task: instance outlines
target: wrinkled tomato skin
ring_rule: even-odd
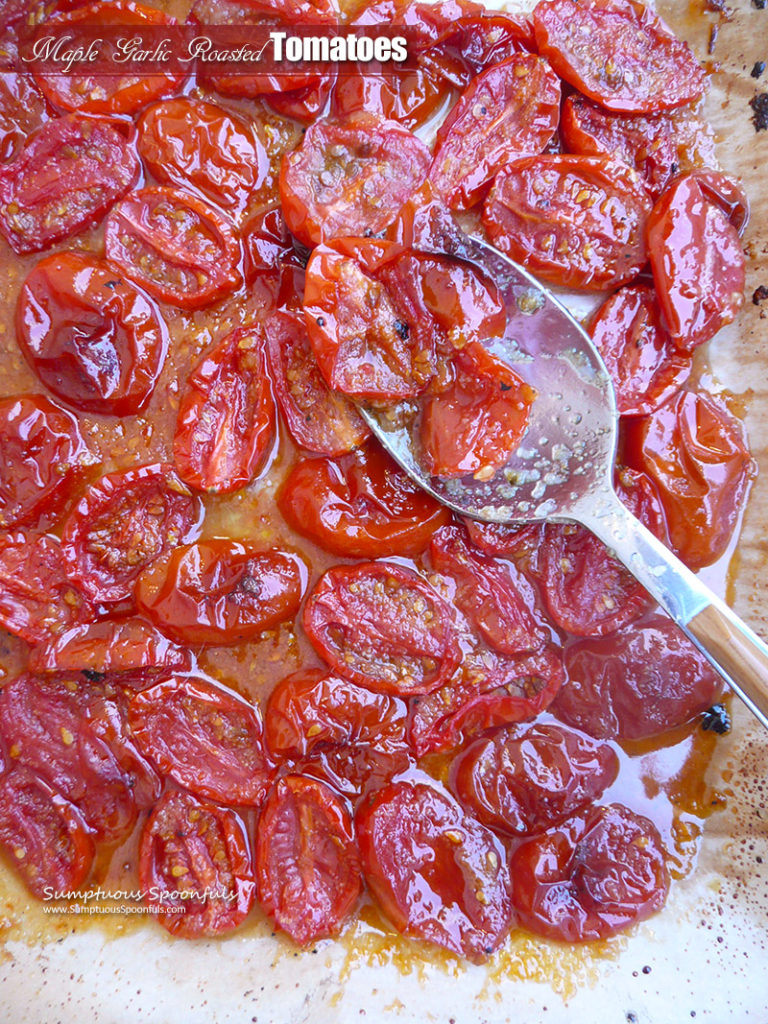
[[[664,403],[684,384],[691,372],[691,357],[676,347],[663,325],[653,289],[645,285],[633,285],[619,290],[601,306],[590,322],[589,332],[605,363],[616,389],[617,407],[620,415],[647,415]]]
[[[661,837],[652,822],[619,804],[588,808],[568,821],[522,843],[513,854],[510,863],[512,901],[520,924],[534,933],[555,940],[575,943],[606,938],[647,917],[663,905],[669,885]]]
[[[380,694],[354,684],[340,676],[320,669],[310,669],[295,673],[280,682],[270,696],[265,716],[265,738],[268,748],[275,757],[294,758],[307,757],[319,748],[374,746],[382,752],[391,752],[404,747],[407,712],[405,701],[387,694]]]
[[[190,487],[213,493],[229,493],[245,486],[255,477],[267,459],[274,442],[276,423],[276,411],[265,363],[263,341],[259,332],[238,328],[208,350],[190,374],[181,394],[174,443],[174,460],[180,476]]]
[[[304,301],[304,313],[308,336],[318,364],[329,387],[353,398],[366,398],[390,401],[413,397],[422,391],[433,374],[434,353],[432,343],[428,349],[417,348],[406,319],[388,290],[373,274],[362,261],[328,246],[318,246],[313,252],[307,267]]]
[[[645,231],[652,204],[636,172],[620,161],[607,158],[547,154],[515,161],[499,173],[484,204],[483,221],[492,242],[504,253],[547,281],[566,287],[589,290],[617,286],[631,280],[643,267],[647,258]],[[582,200],[574,205],[574,195]]]
[[[431,157],[424,144],[394,121],[387,121],[362,111],[338,123],[319,121],[305,132],[301,147],[284,157],[280,178],[280,191],[284,214],[290,230],[307,245],[316,245],[336,236],[363,236],[366,232],[374,234],[384,230],[395,218],[402,204],[419,186],[426,176]],[[332,184],[325,185],[326,174],[333,179]]]
[[[341,798],[322,782],[299,775],[288,775],[277,782],[268,797],[259,818],[256,834],[256,871],[258,900],[268,915],[300,946],[339,934],[355,906],[362,890],[360,863],[350,813]]]
[[[429,119],[449,97],[451,93],[450,87],[443,79],[428,68],[415,67],[407,72],[402,71],[373,73],[363,68],[356,74],[348,72],[339,76],[332,96],[332,111],[334,116],[341,119],[353,114],[364,111],[384,119],[396,121],[409,131],[413,131]]]
[[[456,588],[453,601],[489,645],[500,652],[513,655],[534,651],[543,645],[551,636],[541,617],[534,612],[535,597],[533,588],[524,576],[509,563],[501,562],[472,550],[467,543],[464,531],[457,526],[445,526],[433,536],[430,546],[431,561],[437,571],[448,576],[454,583]]]
[[[283,262],[292,263],[295,258],[295,250],[279,205],[268,205],[253,212],[243,224],[240,231],[244,250],[244,273],[246,284],[250,285],[264,273],[270,274],[278,270]]]
[[[304,628],[312,644],[331,667],[353,682],[379,692],[402,696],[426,693],[435,689],[450,676],[459,661],[460,655],[450,609],[434,589],[413,571],[388,562],[369,562],[347,567],[335,567],[324,574],[309,596],[304,612]]]
[[[150,678],[159,672],[192,670],[194,659],[190,652],[174,644],[148,622],[139,618],[117,618],[72,625],[33,649],[29,661],[30,671],[40,674],[52,674],[86,672],[100,675],[134,673]]]
[[[512,915],[508,893],[509,879],[504,849],[491,832],[463,811],[458,803],[432,781],[401,781],[390,784],[359,808],[356,821],[365,879],[384,913],[398,930],[413,937],[426,940],[475,961],[482,961],[501,945],[511,925]],[[434,912],[436,903],[442,906],[439,913]]]
[[[94,844],[85,822],[76,807],[38,776],[24,767],[17,767],[0,775],[0,846],[5,848],[8,858],[31,892],[40,899],[45,899],[47,889],[64,892],[78,889],[90,873],[94,855]]]
[[[198,796],[233,805],[259,805],[263,800],[272,777],[272,768],[264,750],[261,719],[256,708],[231,691],[195,677],[173,677],[135,694],[130,702],[129,719],[132,735],[139,748],[161,771]]]
[[[480,479],[490,479],[496,471],[505,465],[523,437],[527,428],[529,413],[535,393],[509,365],[495,357],[480,342],[472,342],[455,354],[456,378],[444,391],[428,395],[423,399],[420,435],[425,464],[430,474],[443,478],[459,477],[471,474]]]
[[[321,455],[338,456],[354,449],[365,441],[370,432],[354,404],[343,396],[330,390],[320,370],[307,334],[304,318],[301,314],[278,310],[265,325],[267,359],[278,403],[294,440],[303,448]]]
[[[731,176],[707,167],[697,167],[689,172],[688,177],[696,182],[706,199],[714,203],[721,208],[738,234],[742,236],[749,221],[750,211],[749,200],[740,181]]]
[[[600,739],[638,740],[658,735],[690,720],[716,703],[723,683],[700,652],[666,616],[654,614],[603,639],[582,640],[568,646],[565,655],[568,677],[553,706],[553,711],[561,720]]]
[[[686,43],[675,38],[660,18],[638,0],[591,0],[583,4],[574,0],[545,0],[535,7],[532,18],[538,50],[550,63],[560,77],[608,110],[629,113],[648,113],[677,107],[698,99],[705,89],[705,73]]]
[[[153,303],[144,293],[119,277],[103,260],[65,251],[45,258],[31,270],[20,293],[16,314],[17,336],[22,353],[43,383],[58,397],[79,410],[115,416],[132,415],[142,410],[150,399],[166,358],[167,332]]]
[[[0,76],[0,162],[7,163],[18,157],[29,136],[48,120],[49,114],[46,102],[31,76],[23,72],[7,71]],[[15,57],[16,49],[8,36],[4,41],[4,49],[10,58]],[[0,24],[5,23],[0,11]]]
[[[43,250],[99,221],[114,203],[139,181],[140,166],[133,146],[119,129],[125,127],[109,120],[86,119],[72,115],[48,121],[29,139],[13,162],[0,169],[0,230],[17,254]]]
[[[627,425],[624,441],[625,461],[648,475],[657,489],[667,522],[672,547],[688,566],[695,569],[711,564],[725,552],[737,523],[754,474],[754,462],[750,456],[742,425],[724,406],[708,395],[685,391],[647,417],[640,418]]]
[[[169,791],[156,806],[143,829],[139,851],[139,879],[150,906],[161,908],[155,916],[172,935],[187,938],[212,936],[231,931],[244,921],[255,899],[255,882],[252,856],[244,823],[234,811],[200,799],[182,791]],[[163,893],[167,902],[184,908],[183,913],[163,913]],[[216,893],[198,898],[194,893]]]
[[[560,107],[560,83],[546,62],[532,54],[522,53],[485,70],[473,80],[439,129],[429,177],[436,192],[443,197],[452,209],[467,209],[480,201],[497,172],[513,159],[541,154],[557,130]]]
[[[156,464],[105,475],[92,486],[70,512],[63,526],[62,549],[73,579],[93,602],[115,603],[132,597],[135,580],[143,568],[177,545],[190,540],[198,534],[203,514],[202,507],[177,476],[171,465]]]
[[[675,180],[653,208],[647,224],[648,249],[657,295],[666,325],[676,345],[686,351],[691,351],[711,338],[723,326],[733,320],[742,304],[745,284],[745,259],[737,231],[719,201],[713,201],[695,172]]]
[[[291,472],[278,498],[278,507],[289,525],[330,552],[345,557],[373,558],[391,555],[415,556],[425,550],[433,533],[451,520],[449,511],[416,486],[376,443],[370,444],[338,459],[308,459],[298,463]]]
[[[303,561],[295,554],[275,549],[265,549],[226,539],[214,539],[178,547],[157,560],[138,576],[135,588],[135,598],[140,611],[170,637],[182,643],[207,644],[230,644],[249,640],[293,617],[298,610],[306,584],[307,570]]]
[[[0,626],[11,634],[19,636],[29,643],[57,642],[58,638],[67,631],[90,619],[94,613],[89,602],[67,576],[67,569],[58,538],[25,530],[0,534]]]
[[[145,188],[132,193],[115,206],[105,222],[105,248],[107,260],[131,280],[159,300],[186,310],[200,309],[234,291],[241,283],[240,265],[242,256],[240,244],[230,221],[206,203],[186,191],[157,186]]]
[[[554,644],[545,644],[532,654],[508,655],[481,648],[465,656],[463,664],[448,683],[428,695],[415,698],[411,703],[409,726],[409,742],[419,758],[428,753],[454,749],[466,740],[493,728],[533,719],[552,704],[565,678],[562,655]]]
[[[142,76],[130,76],[79,73],[50,73],[55,64],[35,73],[37,84],[50,103],[59,108],[87,114],[130,114],[162,96],[174,91],[182,82],[185,74],[180,72]],[[85,49],[94,38],[94,28],[142,32],[142,28],[173,26],[177,21],[155,9],[130,0],[96,1],[64,10],[44,24],[43,29],[54,29],[70,36],[70,46],[77,46],[79,26],[85,30],[81,39]],[[112,53],[118,58],[123,54],[109,45],[102,58]]]
[[[77,420],[72,414],[41,395],[20,395],[0,400],[0,529],[23,525],[49,525],[60,513],[95,461],[82,436]]]
[[[566,819],[585,805],[595,802],[615,779],[619,769],[619,760],[613,748],[573,729],[553,724],[534,724],[527,727],[502,730],[489,737],[475,740],[451,764],[451,788],[464,807],[482,823],[501,835],[516,837],[537,833]]]
[[[161,102],[145,111],[138,122],[138,150],[144,163],[160,183],[193,191],[203,199],[215,203],[238,223],[255,198],[272,198],[261,194],[269,175],[269,157],[257,130],[215,104],[183,97]]]

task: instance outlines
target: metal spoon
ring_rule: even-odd
[[[506,337],[485,342],[490,351],[506,361],[537,391],[525,438],[503,469],[487,482],[468,477],[446,480],[430,476],[419,462],[419,448],[412,435],[413,420],[363,403],[360,411],[381,443],[416,483],[457,513],[484,522],[523,525],[539,522],[579,523],[591,530],[628,569],[695,644],[762,723],[768,727],[768,647],[742,620],[628,511],[615,494],[612,481],[618,430],[618,416],[613,385],[603,362],[587,334],[556,297],[522,268],[481,240],[465,236],[458,253],[478,266],[497,284],[507,302],[508,318]]]

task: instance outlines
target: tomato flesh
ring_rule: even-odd
[[[513,920],[508,893],[509,878],[504,850],[491,832],[463,811],[457,803],[431,781],[427,782],[399,782],[391,783],[360,809],[356,819],[364,873],[368,885],[391,922],[403,933],[431,942],[470,959],[482,960],[499,948]]]
[[[18,342],[26,358],[44,384],[62,400],[84,411],[121,416],[135,414],[147,405],[165,361],[167,342],[165,330],[154,304],[141,291],[122,279],[104,261],[73,253],[60,253],[45,258],[28,274],[18,301],[16,318]]]
[[[353,832],[350,813],[340,798],[321,782],[297,775],[290,775],[276,782],[260,814],[256,836],[256,870],[258,899],[265,910],[297,944],[305,945],[339,933],[354,908],[362,888],[359,858]]]

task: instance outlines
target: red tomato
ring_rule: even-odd
[[[308,337],[303,314],[278,311],[265,322],[267,358],[278,402],[291,434],[298,445],[318,454],[336,456],[352,450],[364,442],[371,433],[354,404],[343,396],[333,392],[327,385],[318,365]]]
[[[360,864],[349,812],[342,800],[321,782],[298,775],[290,775],[276,782],[260,814],[256,835],[256,870],[258,899],[266,912],[297,944],[304,945],[339,934],[360,896],[362,885]]]
[[[334,71],[322,78],[300,88],[287,91],[270,91],[264,97],[266,104],[283,117],[290,118],[309,126],[318,118],[327,113],[331,99],[334,94],[337,79]]]
[[[646,472],[658,490],[665,515],[673,548],[690,567],[696,569],[716,561],[725,551],[738,521],[754,472],[742,424],[732,416],[724,406],[709,396],[681,391],[667,404],[627,428],[624,446],[626,462]]]
[[[131,732],[139,748],[161,771],[198,796],[233,805],[259,805],[263,800],[273,772],[263,748],[261,719],[256,708],[231,691],[198,678],[174,677],[135,694],[130,702],[129,717]]]
[[[96,1],[59,14],[42,25],[38,31],[43,36],[52,30],[69,39],[68,47],[75,48],[81,44],[86,51],[91,41],[101,39],[103,44],[99,46],[101,68],[89,74],[76,70],[65,73],[52,63],[34,71],[37,84],[48,100],[60,108],[92,114],[128,114],[173,91],[181,84],[185,73],[152,74],[147,76],[106,74],[103,69],[107,63],[119,68],[119,60],[123,53],[114,45],[123,37],[140,34],[142,30],[175,25],[176,21],[157,10],[129,0]]]
[[[647,230],[650,261],[662,314],[671,335],[678,347],[690,351],[707,341],[724,325],[733,320],[742,304],[745,281],[745,259],[737,231],[719,203],[712,201],[711,191],[702,187],[696,173],[677,178],[653,208]]]
[[[62,548],[72,577],[93,602],[115,603],[131,597],[135,581],[142,569],[179,544],[192,539],[199,531],[202,509],[198,499],[194,498],[169,465],[156,464],[105,475],[91,487],[70,513],[64,524]]]
[[[458,664],[460,655],[450,608],[426,582],[414,572],[391,563],[371,562],[348,567],[335,567],[325,573],[309,596],[304,613],[304,628],[320,655],[338,672],[352,681],[375,691],[403,696],[431,692],[448,679]]]
[[[180,477],[195,489],[218,493],[227,493],[242,488],[254,478],[265,460],[275,438],[275,406],[264,362],[263,343],[260,333],[238,328],[208,350],[191,373],[181,394],[174,443],[174,458]]]
[[[244,271],[246,283],[250,284],[264,271],[270,272],[279,269],[283,263],[293,261],[295,252],[292,241],[279,206],[268,206],[258,210],[246,220],[241,229],[245,263]]]
[[[286,221],[293,234],[310,246],[338,236],[359,236],[381,232],[394,220],[401,206],[419,186],[426,176],[431,157],[423,143],[398,124],[367,113],[357,113],[340,122],[318,121],[305,131],[301,146],[284,158],[280,178],[280,191]]]
[[[109,757],[114,758],[123,774],[137,809],[145,810],[153,806],[159,799],[165,783],[150,762],[141,754],[132,736],[129,723],[128,704],[124,689],[116,690],[114,686],[104,682],[104,694],[95,693],[89,697],[85,711],[88,732],[95,738],[94,745],[98,756],[99,742],[109,753]],[[123,674],[118,681],[123,686],[127,677]]]
[[[504,849],[492,833],[463,811],[456,801],[430,781],[426,782],[399,781],[389,785],[358,811],[356,822],[366,882],[384,912],[398,930],[416,938],[426,940],[478,962],[499,948],[511,926],[512,914],[508,892],[509,876]]]
[[[308,336],[324,378],[330,387],[353,397],[392,400],[413,397],[423,389],[433,373],[433,350],[416,349],[417,338],[411,338],[409,323],[383,284],[361,268],[358,261],[329,247],[319,246],[314,250],[307,266],[304,306]]]
[[[551,939],[574,943],[605,938],[649,916],[664,904],[669,885],[661,837],[652,822],[619,804],[589,808],[563,824],[522,843],[511,857],[512,899],[520,924],[528,930]]]
[[[255,198],[262,201],[272,197],[264,194],[270,187],[269,157],[260,133],[258,122],[249,124],[213,103],[181,97],[162,102],[148,109],[138,122],[138,148],[145,165],[161,183],[193,191],[202,198],[217,204],[238,223]]]
[[[447,478],[473,474],[476,479],[488,480],[506,463],[519,444],[526,431],[530,407],[535,398],[535,393],[508,364],[495,357],[478,342],[472,342],[454,355],[455,378],[445,391],[427,395],[423,401],[420,434],[425,466],[432,475]]]
[[[96,459],[86,446],[75,417],[43,396],[21,395],[0,399],[0,527],[6,529],[19,524],[49,523],[58,515]]]
[[[663,325],[653,289],[643,284],[623,288],[610,297],[600,308],[590,322],[589,332],[605,363],[615,386],[618,410],[621,415],[646,415],[661,405],[683,385],[691,372],[691,357],[676,347]]]
[[[451,95],[450,87],[439,74],[428,68],[419,67],[388,70],[384,68],[379,72],[373,72],[368,66],[362,66],[356,73],[352,68],[339,75],[332,97],[332,109],[334,117],[342,119],[363,111],[381,118],[395,121],[411,132],[428,121]]]
[[[136,184],[139,177],[139,161],[116,122],[69,115],[48,121],[34,134],[27,139],[22,150],[10,164],[0,169],[0,230],[16,253],[23,253],[42,250],[100,220],[114,203]]]
[[[341,17],[339,6],[334,0],[247,0],[248,6],[262,14],[283,18],[290,24],[309,25],[313,26],[326,25],[333,26],[337,25]]]
[[[446,526],[439,530],[432,539],[430,549],[432,563],[437,571],[448,576],[455,586],[453,601],[488,644],[497,651],[511,655],[535,651],[550,639],[550,633],[539,615],[534,612],[535,596],[532,585],[511,563],[499,561],[474,551],[467,544],[463,530],[456,526]]]
[[[556,284],[579,289],[598,289],[626,283],[641,270],[647,259],[645,231],[651,203],[637,173],[620,161],[606,158],[554,155],[549,154],[515,161],[500,172],[485,202],[483,220],[492,242],[502,251],[537,275]]]
[[[377,275],[395,301],[408,324],[409,336],[413,338],[419,351],[430,353],[434,347],[463,349],[471,342],[503,335],[506,327],[507,313],[503,297],[495,283],[474,265],[457,258],[407,250],[384,263]],[[445,347],[439,343],[445,338]]]
[[[707,167],[692,169],[689,175],[698,185],[706,199],[720,207],[727,216],[732,225],[741,237],[748,222],[750,211],[748,198],[740,181],[737,179]]]
[[[154,297],[184,309],[198,309],[233,291],[241,282],[239,264],[241,257],[240,246],[229,221],[190,193],[163,187],[151,187],[134,192],[113,209],[106,221],[105,242],[107,259],[131,280],[145,288]]]
[[[524,527],[516,527],[499,524],[482,522],[464,519],[471,543],[475,547],[486,554],[498,557],[523,557],[537,549],[541,541],[542,526],[535,524]]]
[[[77,806],[87,824],[99,840],[110,842],[120,841],[129,834],[136,820],[137,811],[131,775],[122,768],[118,754],[89,723],[87,716],[88,705],[93,698],[93,689],[90,684],[37,679],[28,675],[18,677],[0,690],[0,738],[8,753],[10,765],[22,765],[36,773]]]
[[[93,611],[89,603],[66,576],[67,567],[58,540],[54,537],[29,531],[0,534],[0,626],[9,632],[21,637],[29,643],[56,642],[58,637],[92,617]]]
[[[636,619],[648,609],[653,601],[642,586],[591,532],[578,525],[547,524],[531,569],[538,578],[549,615],[558,627],[576,636],[603,636]],[[659,539],[666,540],[665,522],[657,491],[648,477],[625,470],[617,478],[617,494],[622,501]]]
[[[332,553],[348,557],[374,558],[389,555],[415,556],[425,550],[434,531],[450,522],[450,513],[413,482],[375,442],[338,459],[309,459],[298,463],[290,473],[278,498],[278,507],[291,527]]]
[[[638,0],[543,0],[534,9],[532,20],[539,50],[563,79],[608,110],[630,113],[645,113],[674,108],[698,99],[705,89],[705,73],[687,44],[673,35],[663,21]]]
[[[185,938],[211,936],[232,930],[242,923],[252,906],[255,895],[255,881],[251,854],[243,821],[234,811],[200,800],[187,792],[173,791],[167,793],[155,807],[144,828],[140,844],[139,877],[149,905],[160,908],[157,919],[171,934]],[[169,913],[170,906],[183,908],[183,912]]]
[[[399,751],[406,745],[405,731],[407,710],[403,700],[358,686],[341,676],[318,669],[297,672],[281,681],[270,695],[265,716],[265,738],[268,748],[275,756],[296,759],[314,753],[318,749],[372,747],[386,753]]]
[[[637,740],[663,733],[690,720],[716,703],[723,684],[706,660],[670,619],[662,615],[653,615],[604,639],[582,640],[568,647],[565,656],[568,678],[552,709],[562,720],[598,738]]]
[[[577,731],[555,724],[534,724],[524,728],[501,730],[491,737],[476,740],[455,759],[451,767],[451,787],[465,808],[484,824],[503,835],[518,836],[534,834],[566,819],[585,805],[595,802],[615,779],[619,770],[619,758],[611,747]]]
[[[275,549],[263,550],[252,545],[225,539],[213,539],[179,547],[167,553],[141,572],[136,582],[135,596],[139,609],[168,635],[183,643],[228,644],[250,640],[296,615],[306,583],[307,568],[297,555]]]
[[[635,169],[642,178],[654,199],[659,197],[676,171],[679,160],[675,112],[640,115],[631,115],[610,112],[576,92],[567,97],[563,105],[560,128],[566,152],[590,156],[616,157]]]
[[[47,105],[34,80],[28,73],[6,70],[0,77],[0,162],[11,161],[18,156],[28,137],[48,119]],[[3,38],[3,49],[10,65],[18,57],[18,50],[8,34]],[[1,10],[0,12],[0,24],[8,24]],[[20,6],[27,7],[26,3],[20,0]]]
[[[434,188],[453,209],[465,209],[479,202],[499,170],[513,159],[541,154],[557,130],[560,108],[560,83],[545,61],[533,54],[523,52],[485,70],[474,79],[452,110],[438,131],[433,162],[429,174]]]
[[[519,53],[537,51],[532,26],[526,18],[495,10],[482,9],[479,13],[462,16],[452,23],[450,34],[439,46],[426,53],[423,58],[429,67],[436,50],[438,67],[443,67],[442,54],[458,57],[459,69],[463,66],[466,70],[456,83],[465,86],[469,84],[471,78]]]
[[[139,618],[102,619],[102,620],[69,626],[53,639],[48,639],[30,653],[29,670],[39,674],[52,674],[82,672],[93,675],[136,673],[145,678],[161,671],[189,671],[193,666],[194,660],[191,653],[171,642],[151,624]]]
[[[466,653],[459,670],[449,682],[435,692],[413,701],[409,729],[410,742],[418,758],[430,752],[455,748],[466,739],[491,728],[533,719],[552,703],[565,677],[560,651],[550,643],[531,654],[507,655],[481,648]]]
[[[31,270],[20,293],[16,314],[17,338],[24,355],[44,384],[59,397],[80,410],[118,416],[135,414],[148,403],[165,360],[167,336],[154,304],[130,283],[121,279],[104,261],[76,253],[64,252],[46,257]]]
[[[407,247],[428,252],[450,253],[458,257],[471,256],[467,244],[467,237],[458,225],[452,213],[444,201],[435,194],[431,183],[428,178],[401,208],[396,219],[388,229],[387,236],[394,241]]]
[[[0,775],[0,843],[30,891],[40,899],[46,899],[46,889],[63,892],[77,889],[90,873],[94,855],[93,842],[82,817],[74,805],[32,772],[21,766]]]

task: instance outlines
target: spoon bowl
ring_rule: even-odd
[[[361,413],[380,442],[415,482],[456,513],[481,521],[518,526],[544,522],[577,523],[589,528],[627,568],[683,630],[764,725],[768,726],[768,646],[624,507],[612,486],[618,431],[618,416],[614,386],[602,360],[586,332],[559,300],[524,269],[478,238],[464,237],[459,255],[495,281],[508,308],[505,336],[484,341],[490,352],[509,364],[536,392],[525,437],[500,470],[488,481],[469,476],[446,480],[427,473],[421,458],[416,419],[404,409],[361,404]]]

